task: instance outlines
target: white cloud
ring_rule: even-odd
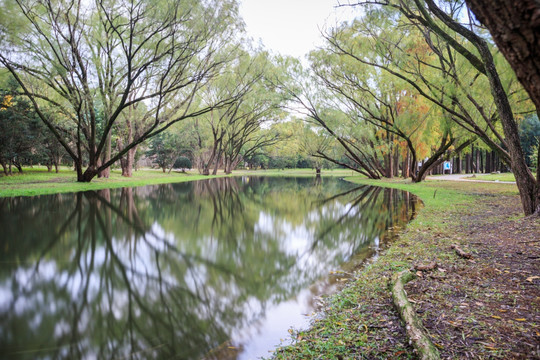
[[[267,49],[286,55],[302,57],[317,46],[323,44],[320,31],[342,21],[351,20],[355,11],[352,7],[335,8],[338,0],[242,0],[240,10],[241,14],[245,21],[248,35],[258,42],[259,38]]]

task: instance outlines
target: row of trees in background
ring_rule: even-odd
[[[401,175],[420,183],[429,173],[440,173],[444,162],[453,162],[453,171],[491,171],[508,168],[514,171],[525,213],[532,214],[540,205],[538,146],[540,127],[534,104],[497,48],[486,29],[475,20],[464,1],[409,0],[362,1],[345,6],[361,7],[361,14],[354,22],[341,24],[324,32],[325,45],[309,54],[309,67],[305,69],[297,59],[275,57],[259,49],[253,49],[245,38],[236,0],[179,2],[170,0],[95,1],[83,2],[73,0],[41,1],[1,0],[0,62],[17,86],[6,87],[2,116],[27,117],[25,134],[44,126],[30,148],[9,140],[2,144],[2,164],[8,169],[24,161],[57,164],[62,156],[74,165],[79,181],[90,181],[96,176],[107,176],[112,164],[120,164],[123,176],[131,176],[135,160],[143,154],[151,158],[164,171],[191,166],[208,175],[222,169],[229,174],[236,166],[261,167],[345,167],[374,179]],[[55,160],[44,157],[47,140],[55,144]],[[294,113],[302,119],[288,119]],[[536,180],[529,167],[536,168]]]
[[[12,175],[13,167],[17,168],[19,172],[23,171],[22,165],[33,164],[42,164],[47,166],[49,171],[54,167],[57,173],[60,165],[66,154],[64,150],[60,144],[48,130],[43,123],[36,115],[34,110],[30,104],[22,98],[14,98],[9,94],[13,91],[5,91],[0,88],[0,162],[4,175]]]

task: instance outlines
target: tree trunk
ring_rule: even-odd
[[[232,172],[232,168],[231,170],[232,164],[231,160],[227,157],[226,156],[224,166],[224,170],[226,174],[231,174]]]
[[[473,173],[477,172],[476,167],[476,157],[474,145],[472,145],[471,148],[471,172]]]
[[[481,173],[485,173],[484,160],[484,151],[480,150],[482,151],[479,151],[480,167],[479,172]]]
[[[391,152],[389,151],[387,155],[385,155],[385,160],[386,166],[385,173],[385,177],[390,178],[392,178],[393,172],[393,161]]]
[[[222,152],[221,147],[220,145],[220,150],[218,151],[218,155],[216,156],[215,161],[214,168],[212,172],[212,175],[216,175],[221,161],[222,156]]]
[[[104,163],[108,162],[111,158],[112,147],[111,134],[108,135],[106,142],[107,140],[106,148],[103,157],[103,163]],[[109,167],[99,172],[98,177],[100,177],[109,178],[110,174],[110,167]]]
[[[394,171],[393,176],[398,177],[399,175],[399,148],[398,146],[394,146],[394,162],[393,167]]]
[[[539,18],[540,12],[540,3],[536,0],[500,0],[496,1],[484,0],[465,0],[479,21],[487,27],[499,49],[516,73],[517,77],[528,93],[536,108],[540,110],[540,35],[540,22]]]
[[[132,177],[134,160],[137,147],[138,146],[136,146],[127,151],[127,152],[124,156],[124,157],[120,159],[121,168],[122,170],[122,176],[127,177]]]
[[[97,170],[96,172],[95,168],[89,166],[84,172],[85,173],[78,174],[78,178],[77,181],[80,182],[91,182],[91,181],[97,174]]]
[[[1,163],[0,163],[3,169],[4,174],[5,176],[9,176],[10,175],[8,171],[8,168],[6,163],[2,161]]]
[[[425,179],[425,178],[428,173],[432,168],[434,166],[439,165],[437,163],[455,141],[454,139],[450,138],[448,133],[446,133],[443,138],[438,148],[434,154],[429,157],[427,161],[422,160],[422,165],[417,174],[412,178],[413,182],[418,183]]]
[[[407,147],[407,151],[404,161],[403,159],[402,172],[402,176],[405,180],[406,179],[410,176],[410,151]]]

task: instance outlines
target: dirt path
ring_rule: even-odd
[[[491,174],[448,174],[446,175],[428,176],[427,179],[430,180],[434,180],[457,181],[477,182],[482,183],[494,183],[513,184],[517,183],[514,181],[499,181],[481,180],[482,176],[489,175]],[[475,179],[470,177],[475,176]]]

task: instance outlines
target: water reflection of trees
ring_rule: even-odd
[[[232,333],[264,316],[268,306],[289,298],[372,242],[396,222],[406,220],[411,213],[405,193],[394,190],[366,187],[353,187],[347,183],[322,179],[322,187],[309,179],[224,178],[198,182],[28,198],[0,198],[0,226],[6,234],[1,257],[0,292],[9,295],[0,300],[0,351],[14,358],[85,358],[90,357],[163,358],[175,355],[180,358],[198,358],[229,339]]]

